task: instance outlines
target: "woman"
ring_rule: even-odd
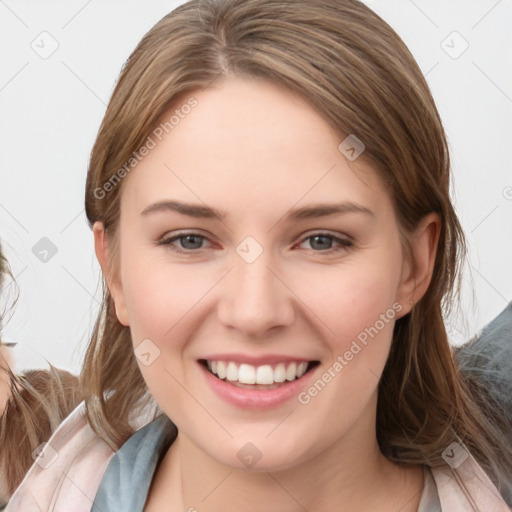
[[[111,99],[91,155],[86,188],[86,210],[106,284],[103,306],[81,372],[86,404],[63,423],[9,505],[8,510],[280,510],[339,510],[420,511],[509,510],[499,494],[506,465],[496,454],[501,445],[500,431],[483,415],[455,368],[442,316],[456,293],[465,240],[449,197],[449,157],[443,128],[426,82],[404,43],[384,21],[358,1],[300,1],[233,0],[216,2],[191,1],[163,18],[142,40],[125,65]]]
[[[2,414],[11,395],[9,372],[9,370],[12,365],[12,357],[11,352],[12,344],[3,343],[0,336],[0,416]],[[10,276],[10,272],[7,261],[3,254],[1,246],[0,247],[0,291],[3,291],[4,287],[5,276],[8,275]],[[0,330],[2,326],[4,315],[3,309],[1,310],[0,317]]]
[[[51,365],[49,370],[36,369],[17,374],[12,371],[13,361],[11,349],[16,343],[6,343],[0,340],[0,510],[4,509],[10,497],[21,482],[34,461],[36,455],[59,425],[82,400],[77,377]],[[0,288],[3,288],[5,276],[13,277],[0,247]]]

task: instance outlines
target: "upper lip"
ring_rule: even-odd
[[[248,364],[253,366],[272,365],[281,363],[285,364],[295,362],[299,363],[303,362],[318,361],[315,359],[309,359],[302,357],[286,355],[280,355],[276,354],[272,355],[265,355],[255,356],[244,354],[231,353],[227,354],[212,354],[200,359],[202,360],[217,361],[230,361],[241,364]]]

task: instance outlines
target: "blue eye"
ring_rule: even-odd
[[[311,250],[318,253],[331,253],[348,249],[354,245],[350,239],[337,237],[328,233],[320,232],[309,235],[302,240],[301,245],[307,241],[310,241]],[[174,251],[182,253],[192,253],[204,248],[203,243],[207,238],[199,233],[192,232],[188,233],[181,233],[177,235],[160,240],[156,245],[163,245],[168,246]]]
[[[346,249],[353,246],[352,240],[336,237],[327,233],[315,233],[305,238],[302,243],[306,241],[311,241],[310,244],[314,252],[326,252],[328,253]],[[342,247],[333,247],[333,243],[337,244]]]
[[[169,246],[174,245],[173,250],[180,252],[192,252],[195,250],[202,248],[202,243],[205,239],[205,237],[197,233],[183,233],[173,237],[161,240],[158,245],[167,245]],[[173,242],[180,241],[180,247],[176,246]]]

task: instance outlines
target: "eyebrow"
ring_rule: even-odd
[[[314,204],[299,208],[289,210],[284,218],[289,221],[316,218],[335,214],[354,213],[358,213],[371,216],[375,216],[374,212],[363,206],[353,202],[336,203]],[[205,205],[186,203],[173,200],[163,200],[155,203],[145,208],[140,215],[147,215],[159,212],[176,212],[180,214],[196,218],[217,219],[222,220],[226,219],[228,215],[225,211],[209,207]]]
[[[0,346],[3,346],[9,348],[14,348],[17,344],[17,342],[3,342],[0,338]]]

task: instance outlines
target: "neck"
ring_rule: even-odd
[[[195,445],[189,438],[180,432],[162,461],[154,481],[149,503],[154,504],[177,503],[184,511],[216,512],[229,509],[253,512],[264,510],[278,510],[282,512],[302,512],[306,510],[325,512],[344,510],[367,510],[416,512],[423,487],[423,471],[421,467],[405,468],[397,466],[381,454],[375,435],[375,424],[371,422],[359,422],[340,439],[326,450],[288,468],[274,471],[246,471],[232,468],[221,464]],[[254,501],[247,497],[258,497]]]

